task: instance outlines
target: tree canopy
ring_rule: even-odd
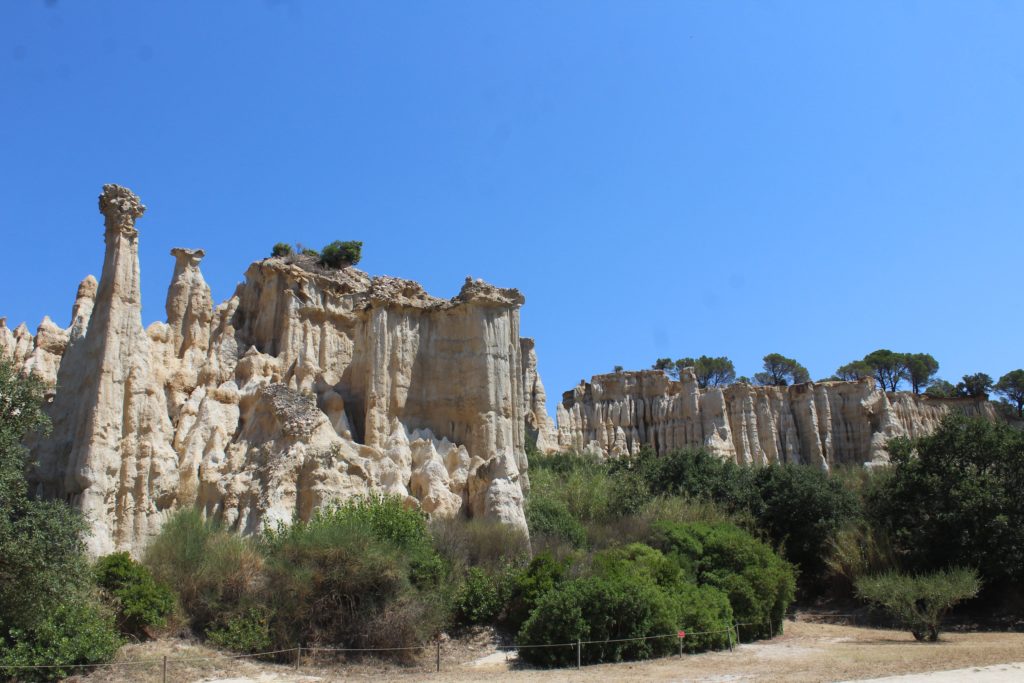
[[[703,355],[698,358],[685,357],[674,361],[669,358],[659,358],[651,368],[665,371],[673,379],[678,379],[683,368],[693,368],[699,387],[704,388],[727,385],[736,381],[736,376],[734,364],[728,357],[711,357]]]
[[[995,391],[1000,394],[1010,403],[1016,407],[1018,417],[1024,417],[1024,369],[1017,369],[1004,374],[994,386]]]
[[[759,372],[754,375],[754,380],[759,384],[767,386],[785,386],[791,383],[797,384],[806,382],[810,380],[810,375],[806,368],[794,359],[786,357],[777,353],[770,353],[763,357],[764,372]]]

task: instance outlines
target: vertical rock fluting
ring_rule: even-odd
[[[39,463],[33,477],[42,494],[68,499],[85,513],[93,528],[89,549],[97,555],[121,548],[138,552],[173,509],[192,505],[242,531],[255,531],[266,524],[308,517],[315,508],[356,495],[388,493],[433,515],[485,517],[526,529],[523,502],[527,466],[527,429],[540,445],[556,443],[553,426],[543,410],[544,396],[531,341],[519,338],[520,292],[469,279],[451,301],[430,296],[415,282],[388,277],[373,278],[353,268],[325,269],[309,257],[271,258],[252,264],[232,298],[216,307],[200,270],[203,251],[178,248],[166,303],[167,320],[142,328],[136,221],[146,209],[128,189],[108,184],[99,200],[105,223],[105,259],[99,284],[90,275],[80,286],[67,330],[45,319],[34,337],[22,324],[12,332],[0,318],[0,356],[54,384],[51,436],[31,445]]]
[[[660,453],[691,446],[703,446],[722,457],[741,464],[802,463],[826,469],[837,464],[887,463],[886,441],[897,436],[919,436],[931,433],[950,410],[994,420],[994,410],[988,401],[969,399],[933,399],[902,392],[887,393],[878,389],[871,378],[855,382],[821,382],[782,387],[766,387],[736,384],[723,388],[700,389],[692,372],[687,368],[676,382],[656,370],[598,375],[563,394],[563,402],[557,407],[559,447],[613,458],[637,453],[645,445]]]

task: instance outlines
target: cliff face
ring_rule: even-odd
[[[565,393],[558,409],[558,447],[612,458],[637,453],[644,444],[661,453],[688,446],[705,446],[720,456],[744,465],[783,462],[811,464],[825,469],[837,464],[881,464],[888,461],[885,442],[895,436],[917,437],[934,431],[943,416],[953,410],[994,420],[994,410],[988,401],[969,399],[938,400],[906,393],[887,393],[878,389],[873,380],[809,383],[785,387],[765,387],[736,384],[723,388],[699,389],[692,371],[684,370],[679,381],[672,381],[659,370],[598,375]]]
[[[12,331],[0,319],[0,354],[56,385],[51,406],[53,434],[31,447],[38,460],[36,484],[44,494],[69,499],[87,515],[93,527],[90,548],[96,555],[123,548],[138,551],[174,509],[191,504],[245,532],[269,523],[308,517],[317,507],[355,495],[377,492],[396,494],[433,515],[486,517],[526,529],[523,511],[527,436],[553,445],[557,436],[546,412],[532,341],[519,338],[520,292],[469,279],[451,301],[429,296],[417,283],[390,277],[371,277],[357,269],[324,270],[308,257],[271,258],[252,264],[232,298],[215,307],[200,270],[202,250],[174,249],[175,267],[166,302],[167,321],[142,329],[136,221],[146,209],[129,190],[108,184],[99,200],[106,222],[106,254],[99,284],[91,276],[81,283],[67,330],[45,319],[34,337],[23,325]]]

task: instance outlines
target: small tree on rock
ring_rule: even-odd
[[[795,360],[776,353],[771,353],[763,357],[764,372],[755,373],[754,378],[758,384],[769,386],[785,386],[790,383],[795,384],[803,383],[810,380],[810,375],[806,368]]]
[[[1024,369],[1016,369],[1002,376],[994,387],[995,391],[1005,397],[1007,401],[1016,407],[1017,417],[1024,417]]]
[[[993,381],[991,377],[985,373],[976,373],[969,375],[964,375],[962,381],[957,384],[956,389],[957,395],[966,397],[987,399],[989,394],[993,387]]]
[[[362,241],[334,241],[323,248],[320,253],[320,264],[326,267],[337,269],[355,265],[361,260],[361,255]]]

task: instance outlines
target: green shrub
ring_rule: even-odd
[[[748,624],[739,631],[743,639],[766,637],[771,633],[781,631],[784,615],[795,594],[795,577],[791,566],[783,560],[768,546],[737,527],[726,523],[713,524],[658,522],[653,527],[652,544],[676,560],[685,572],[692,572],[699,584],[717,588],[727,595],[737,623]]]
[[[319,251],[309,248],[303,248],[299,251],[302,255],[311,257],[319,259],[321,255]]]
[[[540,537],[547,536],[565,540],[574,547],[578,548],[585,547],[587,540],[587,533],[585,528],[570,512],[566,504],[557,498],[544,497],[534,490],[527,500],[526,509],[526,514],[531,537]]]
[[[545,666],[565,666],[576,662],[576,641],[618,641],[586,644],[581,649],[581,659],[586,664],[641,659],[667,654],[678,647],[675,637],[629,640],[677,633],[676,614],[666,593],[651,582],[589,577],[562,583],[541,596],[536,607],[519,632],[518,641],[522,645],[569,644],[558,647],[527,647],[520,650],[520,657],[528,663]]]
[[[438,588],[444,566],[432,548],[423,515],[403,508],[398,500],[366,499],[315,513],[309,522],[298,522],[266,534],[266,603],[273,615],[269,631],[275,647],[311,646],[316,644],[357,647],[398,647],[424,642],[438,632],[444,620],[443,605]]]
[[[208,629],[205,635],[214,644],[219,647],[236,652],[249,653],[266,652],[270,650],[272,646],[269,628],[270,614],[265,608],[253,608],[243,613],[226,619],[222,624]]]
[[[518,632],[535,608],[541,597],[565,580],[571,561],[557,560],[549,553],[544,552],[534,557],[526,569],[515,574],[503,626],[514,632]]]
[[[30,497],[25,474],[32,464],[23,443],[29,435],[44,433],[50,426],[43,409],[45,385],[35,377],[22,378],[8,362],[0,360],[0,666],[53,664],[70,665],[103,662],[111,657],[121,643],[110,614],[93,596],[94,588],[83,541],[87,527],[82,517],[62,501],[40,501]],[[16,676],[18,680],[47,680],[67,674],[71,669],[47,669],[36,671],[5,671],[0,667],[0,677]]]
[[[817,468],[803,465],[774,465],[757,469],[754,475],[754,484],[761,500],[753,511],[759,526],[774,543],[783,547],[786,559],[800,566],[801,585],[814,591],[822,586],[827,569],[826,560],[831,546],[841,528],[860,516],[859,501],[843,483]]]
[[[213,521],[205,520],[197,510],[183,509],[173,515],[145,550],[144,561],[157,582],[174,587],[179,601],[193,628],[198,633],[205,633],[208,629],[221,627],[235,617],[245,613],[260,602],[263,585],[263,557],[253,541],[223,528]]]
[[[959,568],[919,575],[908,575],[895,572],[858,579],[856,583],[857,594],[860,598],[879,604],[913,634],[918,641],[937,641],[942,617],[952,607],[959,602],[975,596],[981,586],[976,570]]]
[[[952,565],[976,566],[986,584],[1000,583],[1008,585],[1024,581],[1024,457],[1024,433],[1002,423],[949,415],[932,435],[914,440],[892,439],[888,447],[892,461],[891,471],[868,495],[868,507],[872,524],[887,532],[899,556],[911,571],[926,572]]]
[[[118,625],[122,632],[139,637],[146,636],[145,628],[164,626],[166,617],[174,607],[174,595],[165,585],[157,583],[148,569],[132,559],[126,551],[105,556],[98,560],[94,569],[97,583],[113,601],[118,617]]]
[[[273,246],[271,256],[274,257],[284,257],[293,254],[293,249],[291,244],[278,242]]]
[[[361,255],[362,241],[335,241],[323,247],[320,253],[320,264],[326,267],[336,269],[358,264],[361,259]]]
[[[898,569],[898,561],[891,544],[884,530],[859,522],[848,526],[840,531],[832,541],[827,562],[831,590],[837,597],[852,596],[857,579],[868,575],[884,573]]]
[[[514,571],[510,568],[503,572],[491,574],[478,567],[472,567],[466,573],[455,594],[452,606],[454,619],[459,625],[494,624],[505,609],[510,598],[514,579],[510,580]]]
[[[87,595],[73,591],[27,628],[11,628],[0,641],[0,678],[22,681],[49,681],[61,679],[76,672],[75,666],[107,662],[112,659],[122,643],[114,623],[114,616],[99,603]],[[33,670],[4,670],[8,666],[38,666],[57,667]]]

